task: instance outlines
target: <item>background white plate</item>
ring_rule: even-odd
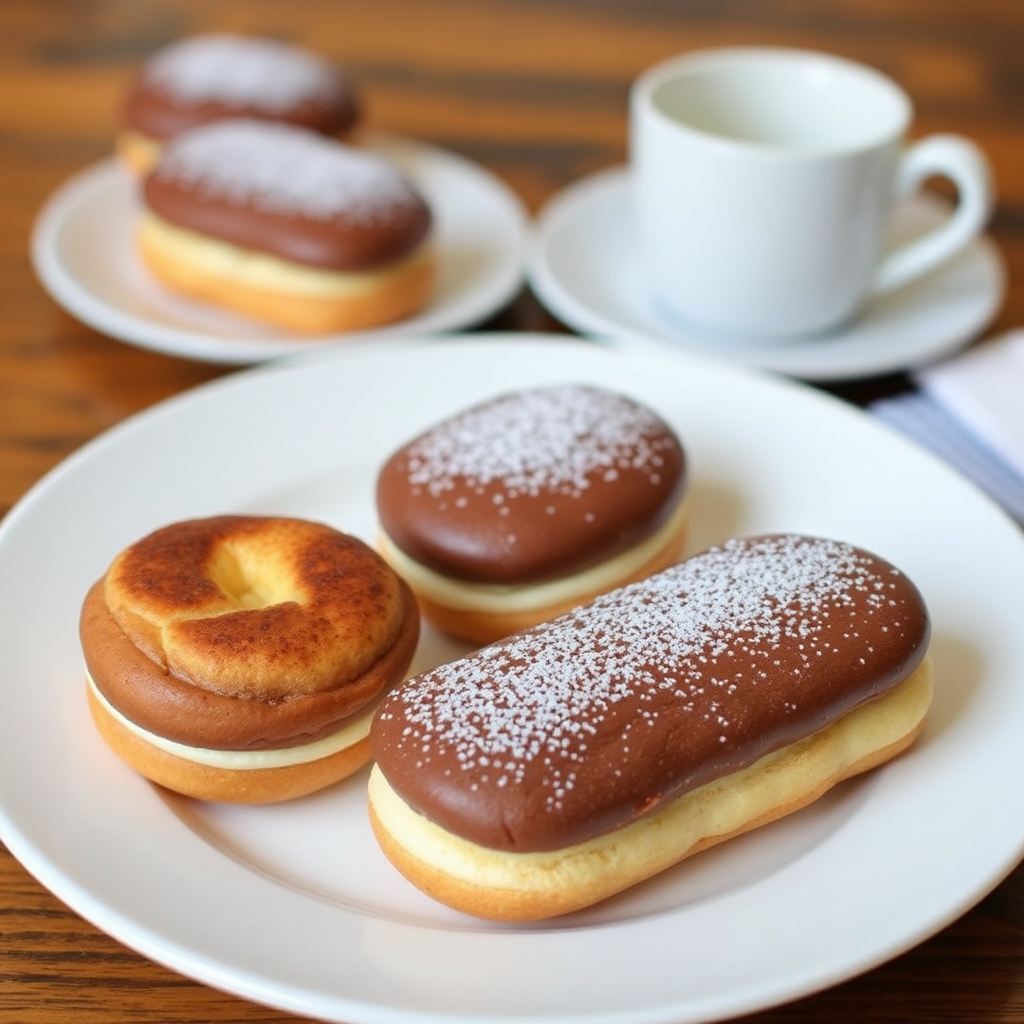
[[[395,162],[421,190],[434,211],[439,258],[439,279],[432,301],[416,316],[371,330],[319,336],[294,335],[171,292],[150,276],[136,253],[133,231],[138,213],[137,183],[115,158],[82,171],[58,189],[41,210],[34,227],[31,248],[35,271],[49,294],[71,314],[96,330],[131,344],[198,360],[227,364],[247,364],[339,343],[432,335],[473,326],[509,303],[523,283],[528,217],[524,206],[511,189],[485,169],[452,153],[411,140],[372,134],[363,143],[368,149]]]
[[[692,358],[641,357],[551,337],[480,336],[431,344],[364,346],[230,376],[137,416],[74,455],[33,490],[0,525],[0,677],[4,690],[0,735],[0,835],[16,857],[63,901],[129,946],[194,978],[270,1005],[329,1020],[369,1024],[446,1020],[629,1023],[710,1021],[770,1006],[845,979],[908,948],[950,922],[989,891],[1024,855],[1024,629],[1024,540],[1007,518],[955,473],[856,410],[802,386]],[[523,928],[482,923],[445,909],[413,890],[379,854],[366,823],[361,776],[305,800],[268,808],[233,808],[162,796],[108,753],[88,721],[76,622],[83,594],[121,547],[168,520],[232,510],[306,514],[370,539],[374,528],[372,485],[383,458],[408,436],[470,402],[513,387],[567,380],[604,384],[646,400],[676,426],[692,459],[693,547],[753,531],[794,530],[837,537],[868,547],[899,565],[918,583],[932,611],[938,695],[924,736],[909,754],[790,818],[702,855],[608,903],[567,919]],[[417,669],[460,651],[428,630],[417,656]]]
[[[539,213],[527,266],[532,289],[552,314],[577,331],[629,350],[703,354],[811,380],[834,381],[880,375],[923,365],[952,354],[978,335],[998,312],[1005,292],[1005,270],[998,250],[988,238],[977,239],[963,253],[928,276],[889,295],[870,300],[856,320],[826,337],[775,341],[745,341],[709,335],[698,326],[677,319],[652,296],[643,268],[633,220],[628,170],[616,167],[585,178],[556,195]],[[923,194],[903,202],[896,211],[892,232],[894,239],[914,236],[946,215],[945,206]]]

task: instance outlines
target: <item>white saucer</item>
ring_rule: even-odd
[[[419,315],[379,329],[318,337],[295,336],[171,293],[150,277],[135,252],[132,232],[139,205],[134,181],[114,158],[92,166],[69,180],[48,200],[36,220],[31,245],[34,267],[44,287],[71,315],[99,331],[133,345],[209,362],[232,364],[253,363],[338,342],[429,336],[473,326],[502,308],[522,287],[529,222],[523,203],[504,183],[482,168],[454,154],[410,140],[372,134],[364,146],[395,162],[422,191],[434,211],[440,260],[439,280],[432,302]]]
[[[829,337],[778,342],[744,342],[706,337],[698,326],[673,321],[656,303],[644,281],[630,207],[630,178],[625,168],[602,171],[566,189],[547,204],[538,217],[527,270],[532,290],[553,315],[578,332],[623,348],[696,351],[810,380],[840,380],[873,376],[920,366],[954,353],[984,329],[1002,305],[1006,275],[1001,257],[992,241],[982,238],[940,270],[896,293],[872,301],[858,320]],[[921,231],[941,217],[941,201],[919,196],[899,207],[893,233],[896,238]]]

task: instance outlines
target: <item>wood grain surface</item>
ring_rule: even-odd
[[[181,36],[214,28],[275,36],[307,45],[345,65],[360,86],[372,125],[448,148],[488,167],[516,190],[533,213],[561,188],[589,172],[625,161],[627,86],[640,69],[681,50],[721,44],[764,43],[815,47],[871,63],[901,81],[917,103],[914,134],[948,130],[972,135],[991,156],[1000,197],[990,230],[1009,267],[1009,293],[989,333],[1024,324],[1024,0],[334,0],[4,0],[0,5],[0,516],[70,452],[140,409],[233,370],[157,354],[104,337],[65,314],[41,289],[28,260],[28,241],[34,217],[47,196],[73,173],[109,155],[127,82],[147,54]],[[300,1020],[194,983],[141,957],[95,929],[49,894],[0,845],[0,1024],[163,1024]],[[875,1024],[1004,1024],[1024,1021],[1024,869],[1018,869],[986,898],[935,937],[880,968],[831,990],[747,1019],[762,1024],[863,1021]],[[505,330],[563,330],[526,290],[484,327]],[[902,376],[829,387],[843,399],[860,402],[907,387]],[[30,680],[3,680],[2,686],[30,685]]]

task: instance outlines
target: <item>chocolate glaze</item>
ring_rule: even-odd
[[[684,450],[672,429],[649,409],[624,396],[590,386],[562,385],[504,394],[442,422],[403,446],[388,459],[377,478],[376,500],[381,526],[393,543],[414,560],[446,576],[462,580],[506,584],[538,583],[589,567],[637,544],[661,527],[682,500],[686,482]]]
[[[285,122],[330,135],[344,134],[359,120],[358,100],[347,76],[321,58],[298,47],[274,41],[230,35],[212,34],[185,39],[161,50],[146,62],[127,95],[123,116],[125,127],[160,142],[188,129],[224,118],[251,117]]]
[[[296,662],[294,647],[306,636],[315,648],[325,627],[313,606],[301,613],[310,621],[297,632],[275,633],[281,609],[297,611],[294,602],[199,619],[186,623],[223,648],[223,658],[247,659],[253,641],[271,653],[279,649],[284,665],[279,687],[268,693],[219,693],[202,679],[183,678],[170,669],[162,658],[135,645],[111,614],[104,595],[104,579],[92,586],[82,607],[80,630],[86,665],[97,688],[118,711],[143,728],[177,742],[210,749],[237,750],[273,749],[309,742],[331,733],[370,710],[383,693],[401,679],[416,648],[420,621],[412,593],[364,543],[324,527],[345,548],[355,547],[394,583],[386,593],[370,579],[353,591],[352,623],[357,644],[360,623],[366,615],[392,615],[396,624],[383,644],[368,652],[357,673],[333,680],[329,688],[311,691],[291,668]],[[217,588],[205,575],[205,560],[224,535],[237,536],[248,527],[258,527],[261,518],[225,516],[176,524],[154,533],[127,550],[136,557],[127,574],[146,598],[184,613],[202,607]],[[304,553],[304,574],[316,586],[350,588],[344,577],[359,568],[344,550],[339,557],[315,545]]]
[[[930,626],[924,603],[913,584],[888,562],[852,546],[804,536],[772,536],[731,541],[547,623],[408,681],[383,702],[370,733],[375,757],[390,785],[410,806],[449,831],[485,847],[520,852],[560,849],[621,827],[691,789],[748,766],[762,756],[817,731],[855,707],[888,691],[915,670],[926,652]]]
[[[297,128],[251,120],[221,121],[180,135],[165,146],[158,163],[143,184],[145,206],[168,223],[247,249],[263,252],[309,267],[341,271],[374,270],[410,255],[428,237],[432,224],[431,210],[418,190],[384,159]]]

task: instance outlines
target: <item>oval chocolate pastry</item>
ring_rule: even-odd
[[[914,584],[890,563],[850,544],[795,534],[735,539],[548,622],[410,680],[385,699],[370,732],[376,763],[370,782],[370,816],[383,851],[412,882],[442,902],[480,916],[513,921],[542,918],[581,909],[641,881],[700,850],[803,807],[842,780],[886,762],[911,744],[921,730],[932,692],[928,612]]]
[[[684,447],[672,427],[652,409],[626,395],[585,384],[564,383],[506,392],[448,417],[401,446],[385,462],[377,478],[378,549],[413,589],[426,619],[445,632],[476,644],[488,643],[550,619],[605,592],[652,574],[679,560],[685,544],[688,518],[687,463]]]
[[[159,161],[142,183],[137,239],[142,260],[155,277],[174,290],[289,329],[309,333],[360,330],[403,319],[419,309],[432,294],[437,264],[433,213],[422,191],[390,159],[295,126],[251,118],[215,121],[180,134],[163,147]]]
[[[157,163],[162,145],[181,132],[215,121],[248,116],[302,127],[329,136],[345,137],[359,121],[360,108],[353,83],[342,70],[308,49],[276,40],[228,33],[206,33],[178,40],[148,57],[127,94],[117,141],[118,151],[128,166],[142,176]]]

